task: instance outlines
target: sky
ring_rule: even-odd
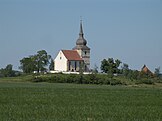
[[[0,68],[5,68],[7,64],[12,64],[15,70],[20,66],[20,60],[25,57],[36,54],[37,51],[42,50],[46,50],[54,59],[60,49],[71,49],[74,47],[79,35],[80,17],[82,15],[84,36],[87,41],[87,46],[91,48],[91,68],[93,68],[95,64],[100,68],[101,60],[109,58],[119,59],[124,63],[128,64],[131,69],[136,70],[140,70],[145,63],[153,72],[157,67],[161,67],[162,72],[162,0],[0,0]]]

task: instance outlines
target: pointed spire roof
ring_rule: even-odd
[[[86,46],[87,42],[84,37],[83,28],[82,24],[82,20],[80,20],[80,28],[79,37],[76,42],[76,46],[72,49],[75,50],[82,49],[86,50],[90,50],[90,48]]]
[[[84,35],[83,30],[82,24],[82,20],[80,20],[80,31],[79,36],[83,36]]]
[[[84,36],[82,24],[82,20],[80,20],[80,30],[79,37],[76,42],[76,45],[86,45],[87,43],[87,42],[84,38]]]

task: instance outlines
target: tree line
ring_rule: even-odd
[[[12,64],[8,64],[5,68],[1,68],[0,71],[0,77],[13,77],[18,76],[24,74],[30,74],[34,72],[35,72],[39,73],[44,72],[48,70],[47,67],[49,64],[49,70],[53,70],[54,68],[54,64],[53,60],[50,55],[49,56],[45,50],[39,50],[41,51],[37,51],[37,53],[33,55],[31,55],[27,57],[22,58],[20,61],[20,65],[19,69],[23,71],[22,72],[20,71],[13,70],[13,66]]]
[[[133,80],[139,80],[145,78],[159,78],[160,76],[160,67],[156,68],[155,69],[154,73],[150,72],[152,71],[146,72],[142,70],[141,71],[135,70],[130,69],[128,64],[124,63],[123,64],[119,70],[119,66],[120,66],[122,62],[118,59],[114,60],[113,58],[109,58],[107,59],[103,59],[101,62],[101,68],[102,72],[107,74],[111,79],[112,77],[113,79],[114,75],[118,75],[123,76],[128,79]]]
[[[11,77],[20,76],[21,74],[21,72],[14,70],[13,69],[13,65],[12,64],[8,64],[5,68],[1,68],[0,71],[0,77]]]
[[[45,72],[48,70],[54,70],[54,62],[51,56],[52,55],[46,54],[48,53],[44,50],[41,50],[36,52],[36,54],[25,57],[20,60],[20,65],[19,69],[20,69],[23,71],[21,72],[13,70],[12,66],[13,65],[9,64],[4,68],[0,69],[0,77],[11,77],[21,75],[22,73],[26,74],[30,74],[34,72],[38,73]],[[128,64],[122,63],[123,62],[118,59],[108,58],[107,59],[103,59],[101,62],[101,64],[100,68],[102,72],[103,73],[107,74],[107,75],[111,80],[116,75],[121,75],[131,80],[136,79],[136,80],[141,78],[148,78],[159,77],[160,75],[160,67],[156,68],[154,74],[141,72],[142,71],[134,70],[130,69]],[[98,73],[98,67],[95,65],[94,69],[91,70],[92,73]],[[122,66],[120,65],[123,64]],[[122,68],[119,68],[120,67]]]

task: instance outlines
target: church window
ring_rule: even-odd
[[[87,54],[86,50],[85,52],[85,56]]]
[[[72,69],[70,68],[71,66],[71,62],[69,60],[69,71]]]
[[[60,61],[62,59],[60,56]]]
[[[77,67],[77,62],[75,60],[75,71]]]

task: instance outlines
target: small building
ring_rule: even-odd
[[[76,46],[71,50],[60,50],[56,57],[54,61],[54,69],[55,71],[68,72],[78,72],[82,67],[83,72],[89,72],[90,70],[90,49],[87,45],[87,42],[84,37],[83,29],[82,24],[82,20],[80,23],[80,28],[79,37],[76,42]]]
[[[149,75],[153,75],[153,74],[146,65],[144,65],[141,70],[141,72],[142,72]]]

